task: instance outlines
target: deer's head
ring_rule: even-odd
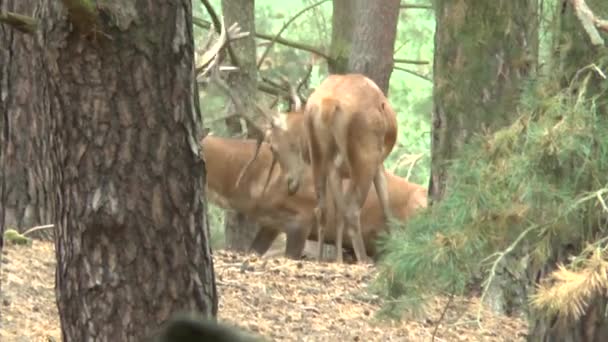
[[[266,131],[265,140],[270,146],[274,160],[278,161],[282,171],[286,175],[288,195],[293,195],[298,191],[304,171],[306,167],[307,147],[306,138],[303,123],[304,115],[299,112],[292,112],[288,113],[278,113],[273,116],[269,126],[271,127]]]

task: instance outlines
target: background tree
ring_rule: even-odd
[[[6,226],[20,231],[42,223],[50,223],[51,219],[44,210],[44,195],[35,185],[40,182],[36,175],[41,175],[40,170],[33,170],[43,165],[37,161],[46,157],[36,155],[34,149],[42,143],[36,134],[28,134],[31,124],[37,115],[43,112],[49,104],[44,99],[45,94],[43,69],[38,56],[34,54],[35,41],[29,33],[35,27],[23,27],[21,31],[2,24],[0,31],[0,95],[0,112],[4,119],[0,121],[2,160],[1,158],[3,183],[2,213]],[[0,6],[2,13],[20,14],[31,16],[36,6],[34,1],[5,1]],[[35,62],[28,58],[20,58],[24,55],[31,55]],[[41,234],[48,238],[48,230]],[[3,133],[9,133],[6,138]]]
[[[15,60],[28,61],[32,70],[42,65],[40,92],[37,98],[28,100],[42,104],[25,133],[36,138],[23,149],[49,159],[34,168],[37,189],[45,196],[45,209],[54,213],[57,263],[56,280],[57,300],[64,339],[78,341],[91,339],[116,340],[140,340],[177,310],[197,310],[208,316],[217,314],[217,302],[204,199],[204,166],[199,156],[198,141],[202,134],[202,118],[194,113],[192,92],[193,62],[193,44],[190,0],[171,3],[133,3],[126,12],[124,5],[100,4],[95,8],[70,7],[74,2],[48,2],[37,4],[38,35],[33,51],[19,50]],[[10,67],[22,67],[21,63],[13,63]],[[8,75],[16,76],[16,72],[9,69]]]
[[[330,74],[343,74],[348,73],[349,59],[351,55],[355,16],[355,7],[352,0],[332,0],[333,7],[332,18],[332,29],[330,49],[328,65],[328,70]]]
[[[582,14],[586,2],[572,1],[554,3],[553,42],[547,72],[554,77],[555,87],[571,91],[573,96],[580,96],[592,101],[601,121],[605,121],[608,114],[608,102],[606,98],[606,79],[595,70],[605,70],[608,65],[608,49],[605,42],[608,37],[607,32],[595,31],[592,19]],[[552,304],[562,309],[557,312],[550,311],[548,315],[541,314],[547,310],[533,312],[531,319],[529,341],[568,341],[579,342],[608,340],[608,320],[605,313],[608,301],[605,291],[596,291],[588,284],[580,284],[581,292],[590,291],[589,297],[581,299],[573,294],[569,300],[584,302],[581,312],[573,317],[568,315],[568,308],[575,304],[562,301]],[[531,264],[528,281],[538,285],[547,285],[543,281],[557,270],[557,264],[569,265],[572,257],[582,252],[585,245],[606,236],[605,228],[590,216],[580,222],[581,227],[576,229],[581,233],[572,235],[567,239],[554,239],[550,254],[546,263],[538,266]],[[596,18],[608,18],[608,2],[600,0],[587,0],[587,4]],[[579,164],[566,167],[571,170],[571,174],[580,174]],[[605,183],[590,185],[588,191],[595,191],[594,187],[605,186]],[[586,79],[580,86],[572,87],[576,82]],[[557,281],[555,289],[564,283]],[[589,69],[593,64],[599,69]],[[531,288],[532,295],[539,295]],[[599,286],[604,287],[608,285],[603,282]],[[582,21],[586,19],[585,23],[588,27],[584,27]],[[546,310],[546,303],[540,306]],[[591,227],[590,231],[584,227]],[[584,92],[578,95],[579,90]],[[607,24],[604,30],[608,30]]]
[[[252,117],[257,97],[257,82],[256,49],[255,34],[256,30],[255,23],[255,0],[222,0],[221,6],[226,25],[229,26],[236,22],[244,32],[251,32],[252,34],[230,44],[236,59],[231,63],[238,67],[238,71],[229,73],[227,77],[227,83],[240,98],[245,108],[253,109],[251,113],[240,113]],[[259,228],[254,222],[249,221],[245,215],[236,211],[226,210],[224,219],[226,248],[239,251],[248,251]],[[242,133],[240,119],[236,117],[226,119],[228,134],[235,136]]]
[[[492,132],[511,123],[516,115],[515,109],[523,83],[534,69],[538,47],[536,2],[523,0],[503,0],[481,3],[470,1],[458,1],[440,0],[435,3],[436,25],[433,76],[434,89],[433,94],[434,100],[431,151],[431,178],[429,186],[429,197],[431,202],[441,200],[448,186],[447,162],[456,157],[459,150],[476,133]]]
[[[535,70],[538,47],[538,13],[534,1],[500,1],[482,4],[469,1],[439,1],[435,3],[436,22],[433,74],[433,114],[431,160],[431,176],[429,184],[429,200],[436,203],[443,199],[451,181],[448,171],[452,161],[465,159],[460,153],[475,137],[487,135],[510,124],[519,116],[518,109],[523,88],[528,84]],[[496,311],[508,313],[525,305],[525,294],[526,280],[513,280],[507,266],[520,258],[516,256],[501,264],[494,270],[492,286],[484,291],[484,299]],[[407,265],[407,272],[419,272],[420,265],[410,264],[420,255],[429,252],[434,247],[420,243],[413,249],[404,246],[417,241],[404,232],[399,238],[391,234],[392,241],[385,240],[387,272],[392,272],[393,268]],[[441,271],[448,292],[478,283],[474,278],[479,276],[477,265],[464,265],[464,261],[454,262]],[[459,231],[452,233],[465,235],[473,241],[481,234],[475,225],[461,227],[453,223],[446,223],[446,231],[458,227]],[[452,215],[449,210],[474,211],[463,206],[466,199],[453,195],[461,202],[445,204],[450,208],[430,212],[429,215]],[[457,172],[452,175],[460,184],[469,180]],[[401,293],[402,288],[394,287],[388,290],[392,295]],[[447,234],[434,229],[427,229],[427,234]],[[417,227],[422,232],[430,222],[425,221]],[[471,258],[476,247],[470,247],[466,255]],[[454,237],[454,243],[460,246],[461,241]],[[500,8],[500,15],[494,15],[496,8]],[[480,216],[486,213],[480,209]]]
[[[350,72],[360,73],[369,76],[388,96],[388,91],[390,76],[393,69],[393,57],[399,12],[400,0],[376,1],[356,0],[350,2],[354,10],[354,21],[356,25],[352,26],[352,37],[353,41],[348,64],[348,68]]]

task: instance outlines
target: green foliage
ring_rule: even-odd
[[[480,272],[492,276],[492,266],[498,263],[508,253],[517,250],[528,254],[533,265],[543,264],[553,254],[552,247],[574,242],[593,241],[592,234],[600,230],[608,209],[604,203],[608,193],[608,121],[600,115],[600,106],[606,106],[605,94],[590,98],[583,96],[589,77],[599,77],[590,69],[570,88],[557,91],[551,80],[540,80],[530,83],[524,93],[519,110],[521,116],[512,125],[489,136],[478,136],[464,148],[458,159],[452,161],[449,172],[453,176],[448,192],[443,200],[412,218],[406,226],[394,223],[390,238],[384,236],[380,244],[383,255],[380,265],[381,273],[375,284],[376,290],[391,298],[387,311],[412,307],[409,303],[422,304],[425,296],[448,292],[463,293],[468,281]]]
[[[5,241],[9,244],[20,245],[25,245],[30,246],[32,242],[33,241],[29,238],[21,234],[17,231],[13,229],[8,229],[4,232],[3,236],[4,240]]]
[[[210,231],[211,239],[211,246],[213,250],[216,250],[224,248],[225,244],[224,217],[224,211],[219,207],[208,202],[208,219]]]

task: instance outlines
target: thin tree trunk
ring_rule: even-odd
[[[441,200],[448,186],[447,162],[455,157],[461,148],[475,133],[492,132],[510,123],[516,114],[515,109],[523,82],[534,69],[538,47],[537,30],[538,15],[536,1],[520,0],[500,0],[484,2],[469,0],[456,1],[440,0],[435,2],[436,20],[434,63],[434,101],[432,133],[432,159],[429,195],[431,202]]]
[[[393,56],[399,13],[400,0],[371,1],[367,0],[355,0],[351,2],[354,9],[354,25],[352,35],[353,42],[348,63],[348,71],[364,74],[372,79],[388,97],[389,80],[393,69]]]
[[[230,43],[238,60],[232,62],[240,67],[238,72],[233,72],[228,75],[227,83],[240,98],[246,108],[253,108],[256,100],[257,84],[256,49],[254,34]],[[225,210],[225,240],[227,249],[246,252],[250,249],[259,228],[255,222],[248,220],[244,214],[230,210]],[[222,0],[222,9],[227,27],[237,22],[244,32],[255,32],[255,0]],[[230,134],[235,135],[241,133],[241,126],[239,118],[231,118],[226,120],[227,127]],[[252,116],[254,112],[241,114]]]
[[[40,183],[33,171],[37,163],[34,148],[39,142],[38,138],[25,133],[29,129],[35,117],[44,111],[49,101],[44,101],[45,89],[41,64],[20,56],[34,54],[35,37],[17,31],[6,25],[0,25],[0,95],[0,111],[4,119],[1,127],[3,133],[9,132],[0,145],[3,153],[1,174],[4,178],[2,208],[6,226],[20,231],[39,224],[51,222],[51,218],[44,212],[44,198],[35,185]],[[0,11],[30,16],[34,15],[35,1],[0,1]],[[50,239],[52,230],[46,230],[35,234]]]
[[[204,188],[205,174],[197,143],[202,135],[202,121],[193,111],[193,44],[190,0],[166,2],[98,3],[97,30],[88,33],[83,13],[73,12],[67,17],[61,1],[40,2],[37,12],[41,30],[37,35],[49,88],[50,107],[40,113],[32,125],[30,135],[38,134],[46,145],[36,149],[39,156],[49,155],[50,161],[39,171],[49,187],[47,194],[48,206],[56,216],[56,295],[64,341],[141,341],[176,311],[195,310],[212,317],[217,311],[217,299],[207,224]],[[29,54],[19,57],[36,62]]]
[[[333,0],[332,28],[332,32],[330,48],[328,67],[330,74],[344,74],[348,72],[350,53],[351,55],[354,23],[354,8],[352,0]]]
[[[593,46],[588,35],[575,15],[570,2],[560,1],[557,5],[558,20],[557,31],[552,33],[557,37],[555,42],[553,60],[551,64],[551,75],[559,75],[561,85],[565,87],[569,86],[575,74],[585,66],[595,63],[604,71],[608,65],[608,49],[604,46]],[[608,296],[604,295],[590,299],[589,306],[579,320],[573,322],[556,315],[547,317],[531,314],[529,328],[528,341],[559,342],[585,342],[608,341]],[[567,264],[569,256],[580,252],[580,247],[586,244],[581,241],[572,241],[568,244],[552,246],[553,256],[548,263],[531,272],[528,276],[530,282],[534,284],[554,271],[558,263]],[[595,73],[589,80],[585,95],[590,98],[601,94],[595,102],[596,109],[602,118],[606,118],[608,111],[608,101],[605,96],[605,89],[606,80]],[[608,3],[604,0],[587,0],[586,2],[596,16],[600,18],[608,18]],[[597,226],[596,239],[604,237],[605,233],[598,226],[597,222],[582,222],[581,225]],[[602,33],[603,38],[608,41],[608,34]]]

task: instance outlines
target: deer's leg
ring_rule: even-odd
[[[342,251],[343,245],[344,219],[344,200],[342,182],[337,170],[338,169],[332,168],[330,173],[329,180],[330,184],[329,188],[330,192],[328,196],[331,200],[331,215],[327,215],[333,219],[335,234],[336,262],[343,263],[343,255]]]
[[[373,181],[378,199],[382,208],[385,221],[388,228],[388,219],[392,216],[390,206],[385,170],[383,163],[380,163],[373,179]]]
[[[361,209],[366,199],[376,171],[376,167],[369,167],[373,165],[370,160],[366,160],[359,155],[353,153],[350,158],[351,172],[351,180],[345,198],[345,218],[347,222],[347,231],[351,239],[354,251],[358,261],[364,263],[369,262],[363,237],[360,221],[360,215]]]
[[[306,243],[308,236],[310,232],[310,225],[301,224],[301,222],[295,221],[296,222],[289,223],[286,228],[286,247],[285,254],[288,258],[295,259],[300,259]]]
[[[250,250],[253,250],[256,254],[262,255],[266,253],[274,241],[280,233],[280,231],[275,229],[271,227],[264,226],[260,226],[260,228],[257,233],[251,246]]]
[[[314,184],[317,201],[317,205],[314,210],[315,222],[317,229],[317,238],[318,242],[317,257],[318,261],[321,261],[323,257],[323,245],[325,240],[324,235],[324,226],[327,221],[326,199],[327,195],[328,169],[326,160],[323,156],[322,151],[316,140],[310,139],[311,166],[312,166]]]

